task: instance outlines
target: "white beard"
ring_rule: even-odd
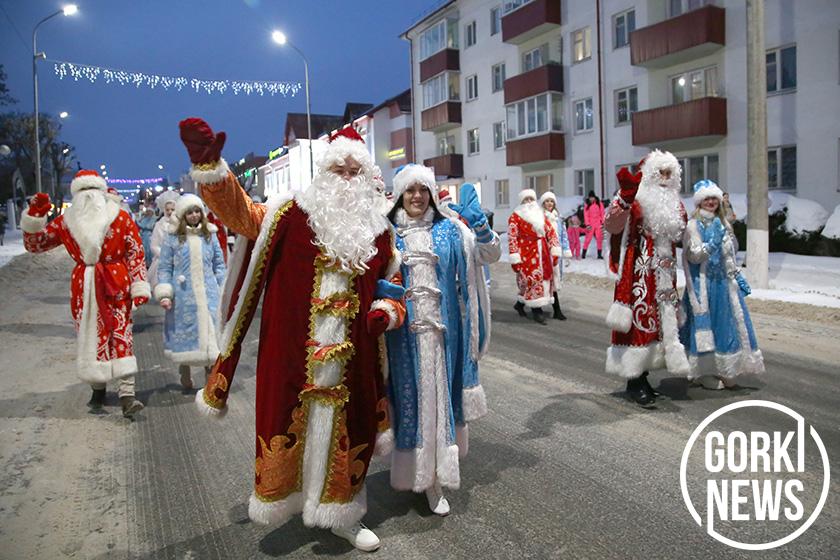
[[[522,204],[516,208],[515,213],[522,218],[532,226],[538,235],[545,235],[545,224],[546,216],[544,210],[535,201],[527,204]]]
[[[388,222],[381,212],[382,208],[373,185],[363,175],[348,181],[331,172],[321,172],[314,178],[310,187],[298,195],[296,199],[300,206],[308,215],[308,223],[315,233],[315,242],[333,262],[339,264],[345,272],[364,272],[368,268],[365,263],[377,254],[377,249],[374,244],[376,237],[388,228]]]
[[[682,205],[678,188],[679,184],[671,180],[668,187],[663,187],[654,181],[644,180],[640,186],[636,198],[642,209],[643,222],[646,229],[650,231],[655,240],[661,239],[676,242],[681,238],[685,226],[682,215]]]
[[[64,212],[64,219],[72,236],[78,245],[86,262],[91,258],[96,261],[110,225],[120,210],[117,203],[109,199],[102,191],[95,189],[86,189],[73,194],[72,205]]]

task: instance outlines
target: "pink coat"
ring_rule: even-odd
[[[587,205],[584,205],[584,221],[585,225],[594,227],[592,229],[602,229],[604,222],[604,207],[602,201],[597,201],[599,202]]]

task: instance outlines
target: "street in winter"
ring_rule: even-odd
[[[562,0],[355,2],[184,1],[54,3],[0,0],[0,508],[0,558],[239,559],[289,557],[668,559],[832,559],[840,557],[840,383],[840,74],[840,4],[786,0],[635,2]]]

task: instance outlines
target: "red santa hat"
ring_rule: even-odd
[[[524,198],[532,198],[536,201],[537,197],[536,192],[532,189],[524,189],[520,191],[518,196],[519,204],[523,204]]]
[[[106,197],[118,203],[119,204],[123,202],[123,198],[118,191],[114,188],[109,186],[106,190]]]
[[[93,189],[104,191],[108,189],[106,181],[94,170],[80,170],[75,176],[71,183],[71,193],[74,194],[82,190]]]
[[[330,136],[326,150],[317,164],[321,171],[326,171],[332,164],[343,164],[347,158],[351,157],[361,165],[363,173],[371,180],[380,172],[375,167],[370,154],[363,139],[351,125],[338,131]]]
[[[438,199],[441,203],[445,203],[453,201],[452,200],[452,198],[447,188],[443,188],[439,191],[438,195]]]

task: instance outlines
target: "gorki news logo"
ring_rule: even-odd
[[[806,426],[805,418],[790,408],[770,401],[749,400],[730,404],[709,415],[693,432],[683,453],[680,469],[680,486],[685,504],[697,524],[702,527],[705,522],[698,510],[705,511],[706,532],[715,539],[732,547],[744,550],[764,550],[779,547],[791,542],[807,530],[817,518],[828,496],[830,477],[828,454],[814,426]],[[736,429],[723,429],[724,425],[732,426],[736,417],[744,415],[747,408],[765,409],[759,412],[774,417],[773,425],[793,426],[793,429],[747,432]],[[703,468],[688,473],[689,461],[696,444],[695,461],[702,449]],[[757,534],[773,536],[763,542],[746,542]],[[689,478],[692,483],[693,497],[689,492]],[[729,413],[729,422],[721,418]],[[756,530],[757,524],[765,524]]]

